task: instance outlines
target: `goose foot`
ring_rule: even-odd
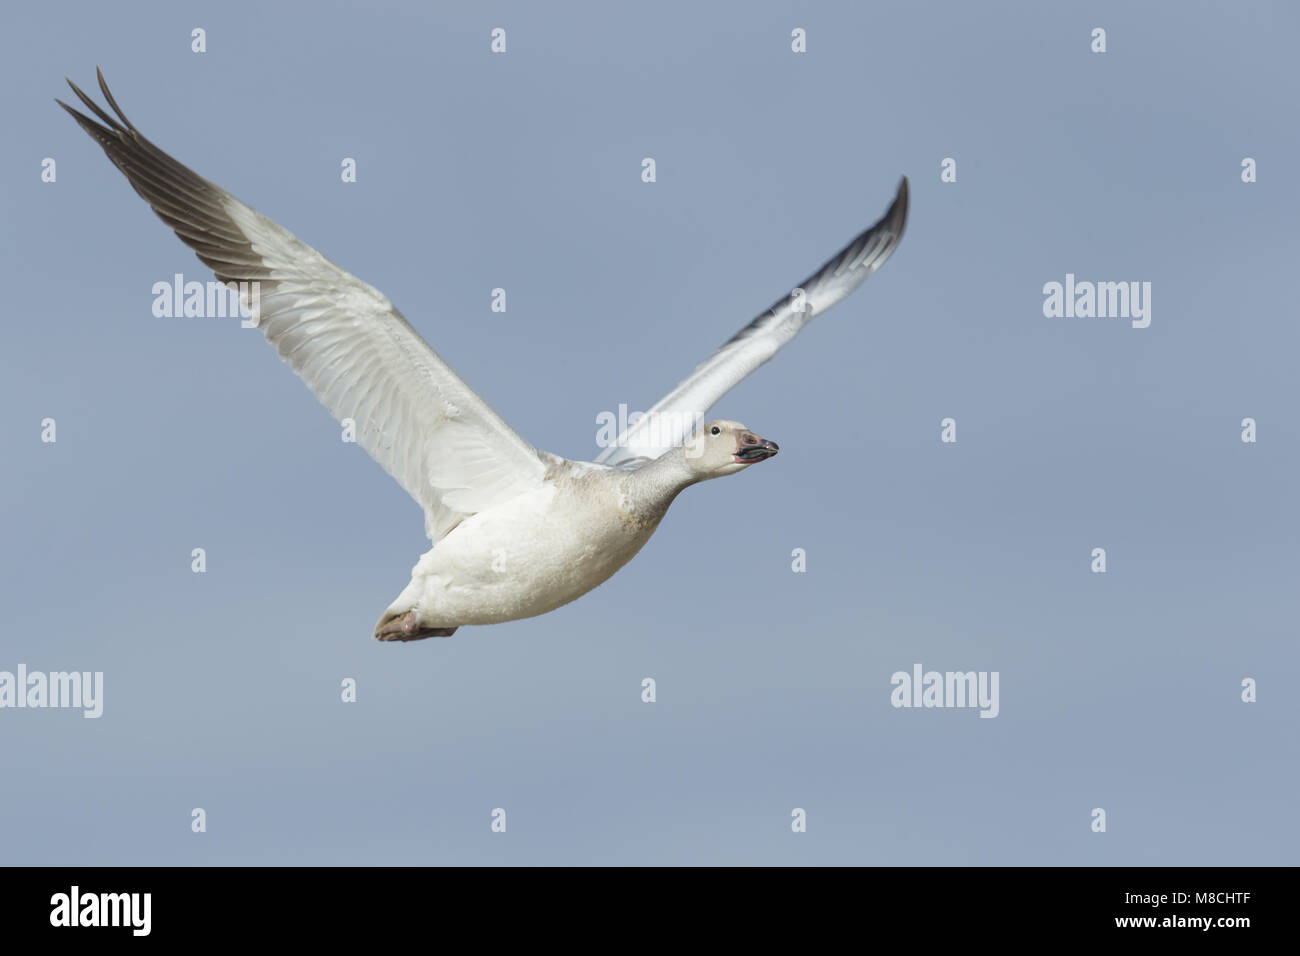
[[[411,641],[434,637],[451,637],[458,627],[425,627],[421,625],[414,609],[399,614],[391,613],[385,615],[376,627],[374,634],[375,638],[381,641]]]

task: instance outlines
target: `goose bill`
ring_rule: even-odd
[[[738,463],[745,463],[759,461],[775,456],[779,450],[779,446],[774,442],[764,439],[760,439],[753,436],[748,436],[734,455],[734,460]]]

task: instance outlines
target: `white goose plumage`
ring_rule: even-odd
[[[99,85],[114,118],[69,81],[78,98],[101,122],[59,102],[100,146],[150,206],[223,282],[259,283],[261,329],[278,352],[338,421],[353,421],[358,442],[423,508],[432,549],[420,558],[406,587],[383,615],[374,634],[384,641],[451,635],[459,625],[496,623],[541,614],[574,600],[611,576],[648,540],[676,495],[691,483],[739,471],[776,453],[777,447],[736,422],[720,421],[694,427],[719,398],[788,342],[813,317],[842,299],[885,261],[900,240],[908,209],[906,178],[887,214],[783,300],[739,332],[591,463],[574,462],[534,448],[521,438],[444,363],[382,293],[341,269],[279,226],[155,147],[126,118],[97,70]]]

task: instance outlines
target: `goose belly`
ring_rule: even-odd
[[[638,519],[613,509],[583,507],[570,496],[550,485],[493,509],[468,517],[419,560],[411,581],[418,594],[416,603],[422,625],[435,627],[498,623],[542,614],[571,602],[608,579],[637,553],[657,527],[658,520]]]

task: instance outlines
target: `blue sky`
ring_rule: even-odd
[[[1294,266],[1297,254],[1295,10],[1283,4],[660,4],[137,4],[130,16],[89,3],[6,7],[0,49],[9,147],[0,152],[0,253],[9,305],[0,335],[1,669],[103,671],[105,713],[0,709],[7,862],[37,864],[804,864],[1295,864],[1297,857],[1296,469]],[[66,74],[90,90],[100,64],[126,114],[150,139],[384,292],[467,382],[534,445],[575,458],[592,458],[599,411],[648,407],[717,346],[885,210],[901,173],[913,184],[909,231],[885,268],[714,407],[782,445],[776,460],[684,493],[644,552],[603,587],[553,614],[408,645],[379,645],[369,633],[426,546],[417,506],[354,445],[257,335],[228,320],[154,318],[153,283],[208,274],[60,108]],[[891,674],[917,665],[1000,674],[1000,713],[891,707]],[[1066,277],[1152,283],[1152,323],[1044,317],[1042,288]],[[489,53],[491,28],[507,30],[508,53]],[[1089,52],[1092,28],[1107,29],[1107,53]],[[807,54],[790,52],[791,29],[807,30]],[[342,158],[357,159],[358,182],[340,182]],[[207,53],[190,52],[192,28],[207,30]],[[1090,572],[1093,548],[1107,549],[1107,573]],[[1242,158],[1257,160],[1258,182],[1241,182]],[[207,573],[190,572],[194,547],[207,550]],[[807,833],[790,832],[794,807],[807,810]],[[1241,702],[1242,679],[1258,681],[1258,702]],[[489,310],[494,287],[507,289],[508,311]],[[944,157],[957,160],[957,182],[939,181]],[[939,441],[945,417],[957,420],[957,443]],[[57,443],[40,442],[44,418],[57,420]],[[807,573],[791,572],[792,549],[806,549]],[[1240,441],[1244,417],[1257,420],[1258,441]]]

